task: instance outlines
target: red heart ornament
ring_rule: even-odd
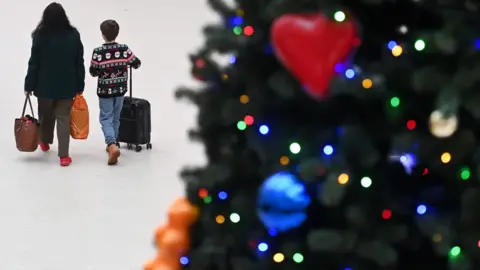
[[[335,74],[335,66],[345,61],[354,46],[358,45],[359,40],[357,37],[356,28],[354,24],[350,19],[343,22],[337,22],[330,20],[321,14],[314,14],[302,15],[288,14],[280,17],[274,21],[271,31],[271,37],[275,51],[277,56],[290,71],[303,85],[307,92],[316,98],[324,97],[327,93],[330,81]]]

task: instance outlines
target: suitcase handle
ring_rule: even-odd
[[[133,74],[133,70],[132,66],[129,66],[130,71],[129,82],[129,95],[131,100],[132,98],[132,86],[133,84],[132,82],[133,78],[132,80],[133,75],[131,74]]]

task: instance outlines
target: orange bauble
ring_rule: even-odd
[[[179,270],[181,269],[179,264],[172,264],[164,262],[159,262],[155,267],[153,270]]]
[[[160,226],[155,230],[154,242],[155,240],[155,245],[159,246],[158,245],[158,244],[163,236],[165,232],[168,228],[168,225],[165,224]]]
[[[158,261],[155,259],[149,261],[144,264],[144,268],[142,269],[147,270],[155,270],[156,265],[158,265]]]
[[[169,224],[176,227],[183,228],[187,228],[193,224],[197,220],[199,213],[198,208],[192,204],[185,198],[180,198],[176,200],[171,206],[168,211]]]
[[[157,240],[157,246],[159,250],[164,250],[170,252],[174,252],[180,254],[186,251],[189,247],[189,237],[188,230],[168,226],[165,230],[161,230],[162,232]]]
[[[153,260],[148,262],[144,265],[144,270],[180,270],[180,265],[178,261],[167,259],[157,258]]]
[[[170,264],[178,264],[180,263],[180,259],[182,255],[182,254],[172,252],[168,250],[162,249],[163,250],[159,250],[157,254],[156,260],[169,263]]]

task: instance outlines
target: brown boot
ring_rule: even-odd
[[[109,148],[107,145],[106,150],[107,154],[109,152]],[[120,148],[120,144],[118,143],[116,143],[117,147]]]
[[[118,159],[120,155],[120,151],[116,144],[111,144],[111,145],[107,147],[108,155],[108,165],[114,165],[118,163]]]

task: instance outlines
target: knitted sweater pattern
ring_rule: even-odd
[[[112,43],[108,43],[96,48],[93,50],[91,63],[89,71],[92,76],[98,77],[97,90],[97,95],[101,98],[117,97],[125,95],[128,90],[128,65],[134,68],[138,68],[141,64],[141,62],[129,48],[126,44]]]

